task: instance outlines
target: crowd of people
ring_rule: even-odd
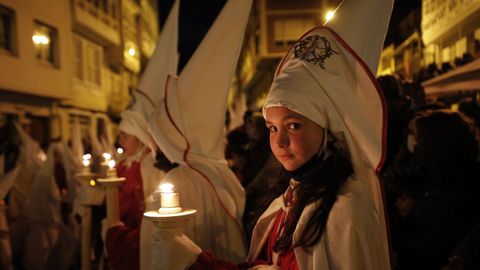
[[[128,108],[121,115],[119,142],[124,151],[116,167],[117,175],[126,179],[119,192],[119,220],[107,221],[102,205],[93,209],[93,256],[105,258],[105,265],[114,269],[447,269],[480,269],[480,203],[478,198],[480,108],[476,99],[463,99],[455,112],[448,104],[427,101],[420,84],[401,81],[395,74],[374,78],[394,1],[376,0],[343,2],[336,11],[336,19],[305,33],[286,54],[279,64],[263,107],[244,113],[243,124],[225,132],[225,115],[227,99],[252,1],[229,0],[182,72],[177,74],[176,42],[178,27],[178,0],[173,6],[154,54]],[[11,125],[11,137],[21,139],[17,142],[9,141],[2,149],[0,173],[0,269],[78,269],[81,221],[87,215],[79,204],[79,184],[75,178],[82,168],[80,156],[89,151],[98,162],[102,153],[112,148],[106,141],[90,135],[90,150],[85,150],[73,135],[70,145],[53,141],[46,152],[18,125]],[[165,183],[173,184],[178,193],[181,207],[197,209],[197,215],[187,224],[183,235],[156,228],[142,216],[147,211],[158,209],[157,187]]]

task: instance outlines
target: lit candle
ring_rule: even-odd
[[[116,164],[115,160],[108,160],[107,164],[108,166],[107,177],[115,177],[117,176],[115,168]]]
[[[102,155],[105,161],[108,162],[111,158],[112,157],[110,153],[103,153],[103,155]]]
[[[124,149],[120,147],[117,148],[117,153],[120,154],[120,155],[124,153]]]
[[[179,200],[178,193],[174,191],[174,187],[172,184],[168,183],[163,183],[165,184],[160,185],[160,204],[159,213],[162,214],[172,214],[182,212],[182,208],[179,205]]]
[[[87,155],[83,155],[83,159],[82,161],[83,167],[81,173],[87,174],[91,172],[90,169],[90,161],[91,155],[89,154],[85,154]]]
[[[84,167],[89,167],[90,163],[90,160],[86,159],[82,159],[84,160],[82,162]]]

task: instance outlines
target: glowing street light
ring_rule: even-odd
[[[326,12],[325,18],[326,22],[330,21],[334,16],[335,12],[336,11],[330,10]]]

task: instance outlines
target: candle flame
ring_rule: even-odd
[[[88,154],[85,154],[82,156],[84,160],[90,160],[91,158],[91,154],[87,153]]]
[[[90,164],[90,160],[88,159],[84,159],[82,162],[84,167],[88,167]]]
[[[115,160],[109,160],[108,163],[109,168],[111,169],[115,168],[116,163]]]
[[[170,193],[174,192],[173,187],[174,189],[174,185],[170,183],[165,183],[161,184],[159,188],[160,188],[160,192],[163,193]]]
[[[96,185],[96,181],[93,179],[92,178],[89,182],[90,187],[91,186],[95,186]]]
[[[103,153],[103,159],[104,157],[105,161],[109,161],[111,158],[112,157],[110,153]]]
[[[117,149],[117,153],[119,154],[123,154],[124,153],[124,149],[120,147],[118,148]]]

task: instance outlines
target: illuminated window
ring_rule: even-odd
[[[455,57],[462,58],[464,53],[468,52],[467,51],[467,39],[468,38],[464,37],[455,42]]]
[[[45,24],[35,21],[34,28],[34,32],[32,38],[34,44],[35,50],[35,57],[40,61],[56,67],[58,67],[58,51],[57,30]]]
[[[442,62],[448,62],[452,60],[451,57],[451,49],[450,47],[446,47],[442,49]]]
[[[5,7],[0,4],[0,51],[5,51],[15,55],[15,44],[14,40],[15,34],[15,15],[14,11]]]

